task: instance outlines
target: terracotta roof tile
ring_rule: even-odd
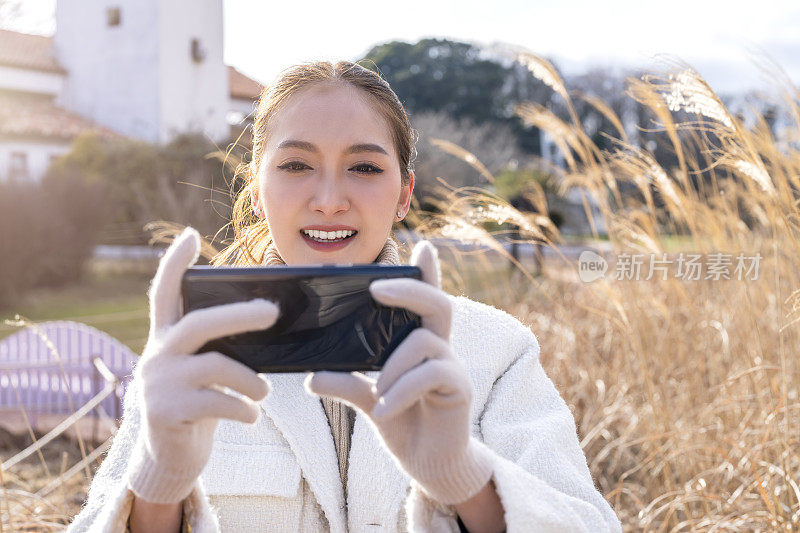
[[[0,29],[0,65],[51,72],[66,73],[65,69],[56,61],[53,52],[53,38],[48,36],[35,35]],[[234,98],[257,99],[264,86],[240,72],[232,66],[228,66],[228,76],[230,96]]]
[[[7,137],[27,137],[60,139],[69,140],[84,132],[93,131],[107,137],[115,137],[119,135],[111,130],[56,105],[51,98],[35,95],[5,91],[0,91],[0,136]]]
[[[245,75],[232,66],[228,66],[228,76],[229,80],[230,96],[234,98],[252,99],[254,100],[258,98],[263,88],[261,84]]]
[[[53,54],[53,37],[20,33],[8,30],[0,29],[0,65],[58,73],[65,73],[64,69],[58,64]]]

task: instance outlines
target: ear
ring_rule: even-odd
[[[400,197],[397,205],[397,209],[405,213],[409,210],[415,184],[415,176],[412,170],[409,173],[409,181],[408,185],[403,185],[401,191]]]
[[[247,174],[248,182],[248,186],[250,187],[251,205],[254,211],[257,211],[257,207],[259,203],[259,197],[257,184],[254,184],[254,174],[251,166],[248,166]]]

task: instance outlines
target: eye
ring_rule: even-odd
[[[278,166],[279,169],[284,170],[288,172],[294,173],[299,172],[306,169],[312,168],[302,162],[298,161],[291,161]]]
[[[360,173],[375,174],[383,173],[383,169],[377,167],[373,165],[364,163],[365,164],[359,164],[351,168],[353,170]]]

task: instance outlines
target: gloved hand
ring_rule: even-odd
[[[470,434],[471,383],[463,363],[456,357],[449,342],[452,310],[448,297],[441,289],[441,276],[437,250],[429,241],[419,241],[413,249],[410,264],[421,267],[423,281],[406,278],[374,280],[370,285],[371,294],[378,301],[386,305],[405,308],[420,315],[423,325],[409,334],[390,356],[376,380],[356,371],[351,373],[320,371],[308,375],[304,384],[308,392],[344,401],[365,413],[402,469],[430,496],[441,503],[448,505],[466,501],[480,490],[491,478],[492,468],[484,447],[478,447]]]
[[[174,241],[161,259],[149,291],[150,307],[150,332],[144,351],[134,370],[142,416],[141,426],[128,468],[128,486],[136,496],[153,503],[175,503],[187,498],[209,458],[218,419],[222,417],[254,424],[260,412],[257,403],[270,392],[269,382],[251,369],[240,363],[217,352],[192,355],[209,340],[246,331],[265,329],[273,325],[279,313],[277,304],[261,299],[194,310],[181,317],[180,284],[184,271],[196,262],[200,248],[199,234],[190,226]],[[227,387],[245,396],[239,397],[224,392],[221,387]]]

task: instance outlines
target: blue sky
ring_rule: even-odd
[[[345,2],[224,0],[225,61],[262,82],[268,82],[279,70],[296,62],[315,59],[358,59],[375,43],[398,39],[412,42],[424,37],[445,37],[481,43],[508,42],[552,58],[568,72],[578,72],[589,66],[631,65],[646,68],[657,68],[656,54],[674,54],[694,65],[719,92],[765,86],[766,81],[749,59],[754,51],[764,51],[781,64],[796,83],[800,80],[800,3],[796,0],[764,0],[756,2],[705,0],[675,0],[668,2],[621,0],[590,1],[494,0],[428,1],[406,0],[399,2],[360,1]],[[25,0],[26,17],[17,23],[20,29],[42,33],[52,32],[55,0]]]

